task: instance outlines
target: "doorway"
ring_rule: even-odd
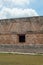
[[[22,34],[20,35],[19,36],[19,42],[21,43],[25,42],[25,36],[26,35]]]

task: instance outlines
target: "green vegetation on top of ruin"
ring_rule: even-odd
[[[24,19],[35,18],[43,17],[43,16],[31,16],[27,17],[19,17],[13,18],[15,17],[11,18],[0,19],[0,21],[3,20],[1,21],[5,20],[9,20],[20,19]]]

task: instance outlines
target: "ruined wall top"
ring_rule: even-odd
[[[32,20],[32,22],[36,21],[34,22],[38,21],[36,22],[42,23],[43,21],[43,16],[36,16],[32,17],[28,17],[18,18],[14,18],[4,19],[0,19],[0,23],[3,23],[1,22],[6,23],[7,21],[7,23],[11,22],[9,23],[14,22],[19,22],[17,21],[22,22],[31,22]],[[41,21],[42,22],[40,22],[40,21]]]
[[[39,32],[43,33],[43,16],[37,16],[35,17],[30,17],[18,18],[5,19],[1,19],[0,22],[0,35],[2,33],[6,34],[4,33],[18,33],[18,34],[22,32],[23,33],[28,32],[32,32],[30,33],[35,32]]]

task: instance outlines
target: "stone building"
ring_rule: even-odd
[[[43,17],[29,17],[25,18],[21,18],[9,19],[0,20],[0,44],[20,44],[18,43],[25,44],[43,44]]]
[[[17,44],[22,45],[20,44],[25,45],[32,45],[43,44],[43,16],[38,16],[36,17],[26,17],[22,18],[8,19],[4,19],[0,20],[0,45],[3,44],[12,44],[15,45],[13,44],[19,45]]]

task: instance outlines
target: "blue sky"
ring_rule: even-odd
[[[43,0],[0,0],[0,19],[13,18],[24,17],[37,16],[43,16]]]

